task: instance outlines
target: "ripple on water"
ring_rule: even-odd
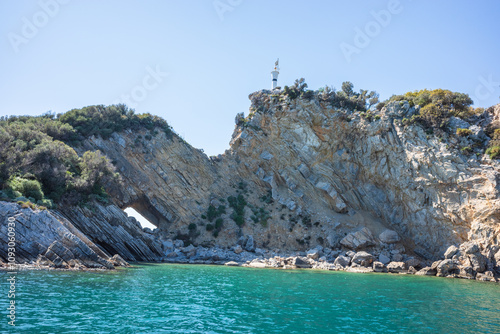
[[[18,329],[25,332],[42,333],[70,332],[75,333],[314,333],[334,332],[355,333],[436,333],[444,332],[477,333],[494,333],[500,331],[500,285],[468,281],[409,276],[307,271],[262,270],[211,266],[166,265],[137,265],[131,269],[114,272],[24,272],[18,275]],[[0,323],[0,332],[5,332],[7,323]],[[1,284],[7,286],[4,279]]]

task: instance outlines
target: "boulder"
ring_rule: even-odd
[[[437,276],[444,277],[448,276],[449,275],[457,274],[459,273],[458,262],[455,260],[450,259],[446,259],[442,261],[441,261],[437,267]]]
[[[459,272],[459,277],[461,278],[472,279],[475,277],[475,273],[473,267],[471,266],[461,266]]]
[[[44,266],[55,267],[54,263],[47,258],[43,255],[40,254],[37,259],[36,264],[42,266]]]
[[[345,255],[348,257],[349,257],[350,260],[353,258],[356,253],[357,252],[351,251],[347,251]]]
[[[299,257],[294,257],[291,262],[292,265],[298,268],[311,268],[311,266],[307,259]]]
[[[379,236],[380,241],[385,243],[390,244],[396,243],[400,241],[400,238],[396,231],[391,230],[387,229],[383,231]]]
[[[476,276],[476,280],[481,281],[497,282],[496,278],[494,276],[493,272],[489,271],[487,271],[483,273],[478,273]]]
[[[385,265],[388,265],[386,264],[390,263],[390,258],[384,254],[382,252],[379,256],[378,260]]]
[[[406,272],[405,263],[403,262],[393,262],[395,261],[391,262],[387,265],[387,270],[392,273],[399,273]]]
[[[255,245],[254,240],[252,235],[249,235],[244,247],[247,251],[251,252],[255,251]]]
[[[392,260],[394,262],[401,262],[403,260],[403,256],[399,253],[395,253],[394,255],[393,253]]]
[[[130,264],[123,259],[120,255],[116,254],[108,260],[113,266],[118,267],[130,267]]]
[[[405,261],[407,268],[412,267],[416,268],[420,266],[420,260],[412,257]]]
[[[373,261],[373,271],[376,272],[387,272],[387,268],[385,266],[382,262],[375,261],[374,263]]]
[[[243,249],[239,244],[234,247],[234,252],[235,254],[239,254],[243,252]]]
[[[312,249],[308,251],[307,252],[307,257],[311,259],[316,260],[319,258],[320,252],[319,250],[315,248],[316,249]]]
[[[334,264],[335,266],[342,267],[344,268],[349,266],[350,262],[351,261],[349,257],[340,255],[335,259]]]
[[[431,267],[425,267],[419,270],[419,271],[415,273],[415,275],[419,275],[434,276],[436,275],[437,271],[436,269],[432,269]]]
[[[442,261],[440,260],[436,261],[434,261],[431,265],[431,270],[436,270],[437,273],[437,268]]]
[[[223,265],[228,266],[238,266],[240,265],[236,262],[234,261],[231,261],[227,262]]]
[[[169,240],[162,241],[162,246],[164,251],[171,250],[174,248],[174,244],[173,244],[172,240],[169,239]]]
[[[454,245],[450,245],[452,246],[449,246],[444,255],[445,259],[450,259],[457,253],[459,249]]]
[[[479,246],[477,244],[470,242],[468,242],[461,245],[461,249],[463,250],[465,254],[476,254],[480,252]]]
[[[476,253],[474,254],[470,254],[469,257],[473,270],[479,273],[485,272],[486,268],[486,264],[487,260],[485,256],[480,253]]]
[[[264,261],[257,259],[255,259],[251,261],[247,266],[255,268],[266,268],[266,263]]]
[[[370,267],[373,261],[373,255],[364,251],[360,251],[355,254],[352,260],[352,262],[364,267]]]
[[[347,235],[340,241],[341,245],[353,250],[360,250],[370,246],[374,245],[373,236],[371,232],[368,228],[365,227],[360,230]]]

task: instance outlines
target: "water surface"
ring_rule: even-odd
[[[42,271],[20,272],[17,279],[17,324],[15,332],[7,324],[6,316],[0,323],[0,332],[41,333],[347,333],[500,333],[500,284],[453,279],[383,274],[361,274],[305,270],[282,270],[239,268],[216,266],[157,264],[140,264],[128,269],[111,272],[68,272]],[[7,292],[6,273],[0,273],[3,298],[1,300],[3,311],[7,306]]]

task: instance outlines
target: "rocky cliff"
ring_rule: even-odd
[[[157,260],[171,251],[166,240],[176,240],[202,247],[234,248],[238,243],[245,246],[251,236],[253,248],[278,251],[303,251],[320,246],[324,251],[367,251],[390,260],[418,259],[423,263],[442,258],[452,245],[458,249],[449,259],[475,270],[500,270],[495,258],[500,249],[500,165],[483,154],[472,154],[459,148],[488,140],[484,133],[485,127],[500,115],[500,105],[477,117],[474,123],[461,122],[460,127],[469,127],[473,133],[467,138],[440,137],[429,133],[419,125],[405,125],[404,120],[419,111],[405,102],[392,102],[368,118],[364,113],[339,111],[316,97],[292,99],[276,90],[256,92],[250,95],[251,105],[248,118],[238,120],[229,150],[217,157],[208,157],[201,151],[193,148],[177,136],[168,137],[161,131],[152,137],[147,130],[115,133],[107,140],[97,137],[90,137],[79,150],[99,149],[112,160],[123,178],[123,186],[108,189],[114,203],[95,212],[72,208],[59,212],[103,251],[120,254],[127,260]],[[159,228],[152,235],[145,233],[124,216],[121,209],[132,206]],[[474,266],[470,254],[481,258],[483,266]]]

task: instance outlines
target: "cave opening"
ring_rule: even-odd
[[[158,227],[154,224],[150,222],[152,221],[149,220],[132,207],[128,207],[124,209],[124,212],[130,217],[134,217],[140,224],[142,228],[149,228],[152,230],[156,229]]]

